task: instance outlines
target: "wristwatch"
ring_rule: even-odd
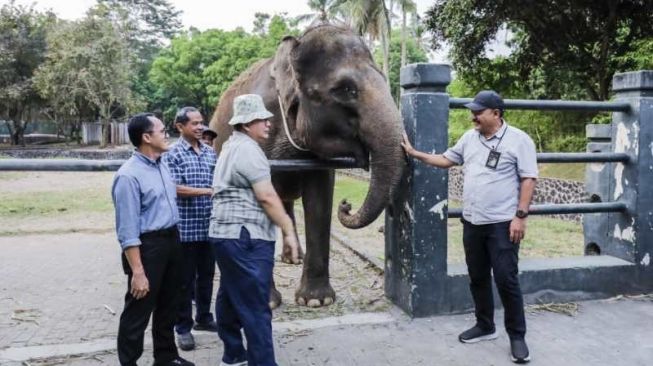
[[[520,209],[519,208],[516,212],[515,216],[518,218],[522,219],[527,217],[528,216],[528,212]]]

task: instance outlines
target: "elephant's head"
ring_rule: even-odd
[[[354,156],[360,164],[369,164],[371,171],[370,187],[362,207],[353,215],[349,213],[351,206],[344,202],[340,205],[338,216],[343,225],[350,228],[359,228],[370,224],[385,208],[400,179],[405,162],[403,151],[400,145],[403,129],[400,116],[384,76],[375,65],[371,54],[362,39],[346,29],[327,25],[310,29],[299,38],[286,37],[280,46],[274,61],[271,72],[282,100],[289,125],[299,143],[321,158]]]

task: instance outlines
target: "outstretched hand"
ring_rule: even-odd
[[[404,131],[403,136],[403,140],[401,143],[401,145],[405,151],[407,155],[412,156],[414,155],[415,150],[410,142],[406,133]]]

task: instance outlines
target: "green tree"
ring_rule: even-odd
[[[368,35],[368,47],[373,48],[375,40],[379,40],[382,53],[381,63],[384,75],[389,76],[389,53],[391,29],[390,16],[390,12],[384,0],[347,0],[342,5],[343,10],[348,16],[348,24],[361,36]]]
[[[49,23],[53,21],[54,15],[50,13],[41,13],[34,10],[33,6],[29,7],[15,4],[13,0],[0,8],[0,120],[4,120],[10,132],[12,145],[24,145],[24,133],[28,123],[42,106],[43,101],[33,86],[33,73],[43,61],[46,48],[46,30]]]
[[[257,17],[261,31],[265,28],[265,34],[250,34],[241,29],[229,32],[215,29],[202,32],[192,31],[173,39],[170,46],[162,51],[153,64],[149,75],[150,81],[155,87],[155,98],[164,105],[165,116],[171,117],[178,108],[185,105],[197,106],[205,116],[210,116],[221,95],[238,75],[258,60],[274,55],[278,44],[285,35],[296,34],[298,30],[289,28],[290,19],[277,15],[268,18],[265,13]]]
[[[304,14],[300,15],[295,18],[299,23],[308,22],[309,24],[330,22],[333,23],[343,23],[342,14],[342,4],[348,1],[346,0],[308,0],[307,4],[313,13]]]
[[[389,72],[388,79],[392,94],[395,100],[399,100],[401,91],[399,78],[402,60],[402,45],[405,47],[407,63],[427,62],[428,60],[427,56],[423,49],[418,46],[417,42],[413,39],[409,39],[404,43],[402,39],[401,30],[393,30],[392,37],[390,44],[389,61]],[[382,50],[378,47],[374,53],[377,62],[383,57]]]
[[[155,92],[154,88],[149,82],[148,73],[154,59],[166,43],[180,32],[182,28],[181,19],[181,11],[176,10],[169,0],[97,0],[99,5],[96,10],[103,16],[111,20],[117,27],[127,41],[132,54],[135,71],[132,90],[142,98],[146,99],[150,109],[159,107],[151,97]]]
[[[406,65],[407,58],[406,47],[408,27],[407,20],[408,15],[416,15],[417,11],[416,4],[411,0],[399,0],[398,4],[401,10],[402,17],[401,34],[401,65],[402,67]]]
[[[513,50],[510,61],[520,82],[543,90],[547,97],[584,97],[596,100],[608,100],[612,76],[615,72],[632,69],[635,65],[629,60],[620,57],[635,49],[638,40],[653,36],[653,8],[650,1],[633,0],[613,1],[578,0],[554,0],[548,1],[516,0],[478,1],[470,0],[437,0],[427,14],[426,22],[436,41],[447,41],[452,47],[450,55],[457,72],[467,80],[484,79],[488,70],[505,65],[492,63],[485,54],[485,46],[494,39],[499,29],[505,26],[513,33],[514,37],[510,44]],[[580,90],[582,95],[574,95]]]
[[[118,112],[126,113],[138,103],[130,89],[134,73],[133,57],[127,41],[115,23],[101,16],[102,12],[92,8],[82,20],[74,22],[61,22],[54,30],[49,38],[49,48],[46,62],[39,68],[37,77],[39,89],[49,100],[54,111],[59,115],[66,115],[70,117],[80,117],[90,110],[96,113],[103,127],[103,138],[101,146],[106,146],[109,141],[109,123]],[[70,96],[70,100],[62,99],[61,95]]]

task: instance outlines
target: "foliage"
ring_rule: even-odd
[[[149,82],[148,75],[152,62],[167,41],[171,39],[181,31],[180,11],[176,10],[169,0],[97,0],[99,5],[96,9],[102,9],[102,16],[108,18],[121,29],[131,51],[135,68],[135,72],[131,90],[141,98],[147,100],[150,110],[157,108],[151,96],[154,92],[154,88]]]
[[[241,29],[229,32],[215,29],[202,32],[192,31],[181,35],[172,40],[171,45],[156,58],[149,73],[150,82],[155,88],[155,99],[164,106],[166,119],[170,119],[177,108],[187,105],[197,106],[206,117],[210,116],[221,95],[237,76],[258,60],[273,56],[280,41],[286,35],[298,32],[288,27],[289,20],[280,16],[271,17],[268,24],[267,16],[259,16],[260,26],[267,31],[263,36],[250,34]]]
[[[509,124],[521,129],[530,135],[539,151],[564,152],[575,152],[584,151],[586,146],[585,127],[586,123],[596,123],[592,119],[593,114],[584,112],[573,112],[527,111],[507,110],[504,118]],[[450,110],[449,123],[449,146],[455,144],[465,131],[472,128],[470,111],[464,109]],[[473,97],[479,90],[487,88],[473,86],[458,76],[448,87],[448,93],[453,97],[462,97],[466,98]]]
[[[337,23],[344,23],[343,15],[343,4],[347,2],[347,0],[308,0],[307,5],[314,13],[303,14],[296,17],[295,19],[298,23],[307,22],[311,25],[313,24],[326,22]]]
[[[5,120],[10,131],[12,144],[24,144],[23,135],[28,122],[37,112],[43,102],[34,87],[32,78],[35,71],[44,58],[46,46],[46,30],[48,25],[54,18],[53,14],[36,12],[32,7],[16,5],[13,0],[0,8],[0,120]]]
[[[501,74],[496,68],[514,70],[512,75],[504,75],[508,80],[514,79],[524,91],[542,91],[547,98],[589,98],[595,100],[607,100],[612,77],[615,72],[629,70],[636,66],[632,59],[621,57],[636,49],[637,41],[653,36],[653,8],[648,1],[635,0],[613,1],[573,0],[554,0],[543,2],[528,0],[507,0],[485,1],[463,0],[438,0],[428,12],[427,25],[436,41],[446,41],[452,45],[451,58],[459,74],[466,80],[480,80],[484,84],[490,84],[489,76]],[[503,63],[494,63],[485,56],[485,47],[505,24],[515,37],[510,42],[514,53]]]
[[[101,10],[92,9],[83,20],[75,22],[59,22],[48,36],[49,49],[46,62],[39,68],[36,78],[38,87],[43,96],[48,99],[56,116],[86,117],[93,112],[98,114],[105,130],[103,145],[108,144],[108,125],[115,113],[126,112],[136,102],[130,88],[134,71],[129,46],[120,29],[111,21],[103,17]]]
[[[401,53],[402,43],[400,30],[395,30],[392,34],[392,38],[390,43],[389,64],[389,82],[392,94],[395,100],[398,100],[400,93],[400,84],[399,77],[401,66]],[[419,47],[414,39],[407,39],[405,43],[406,51],[407,63],[427,62],[428,59],[423,49]],[[382,59],[382,50],[378,48],[374,50],[374,56],[377,64],[380,64]]]

